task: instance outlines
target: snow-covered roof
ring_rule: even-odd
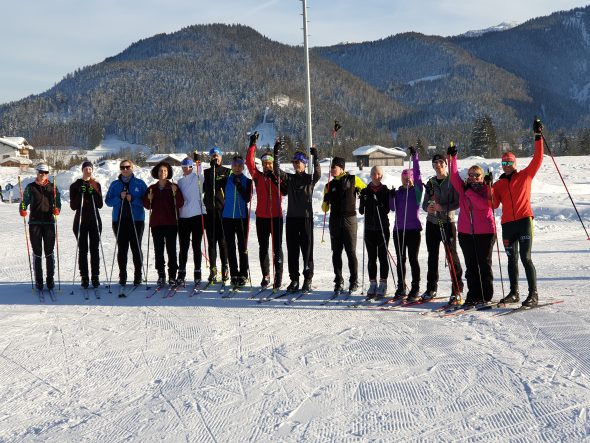
[[[369,155],[374,152],[378,151],[396,157],[404,158],[408,155],[398,147],[390,148],[386,148],[382,146],[378,145],[367,145],[358,148],[352,152],[352,156],[362,156]]]
[[[154,154],[149,157],[146,161],[149,163],[157,163],[164,160],[169,157],[181,162],[187,157],[187,154],[183,153],[168,153],[164,154]]]
[[[0,164],[3,164],[11,162],[12,163],[17,163],[21,165],[31,165],[32,161],[28,159],[21,157],[10,157],[0,160]]]
[[[32,147],[28,145],[28,143],[24,137],[0,137],[0,144],[3,144],[14,148],[15,149],[21,149],[25,147],[29,149],[32,149]]]

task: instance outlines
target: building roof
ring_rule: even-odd
[[[398,147],[390,148],[386,148],[382,146],[378,145],[367,145],[358,148],[352,152],[352,156],[364,156],[369,155],[374,152],[378,151],[383,153],[395,157],[404,158],[408,155]]]
[[[28,159],[21,157],[9,157],[4,159],[0,160],[0,164],[11,163],[9,162],[17,163],[21,165],[31,165],[32,161]]]
[[[161,161],[163,161],[167,158],[172,158],[178,161],[178,162],[182,162],[187,156],[187,154],[183,153],[167,153],[165,154],[154,154],[149,157],[146,161],[146,162],[151,163],[158,163]]]
[[[32,148],[28,143],[25,138],[21,137],[0,137],[0,143],[14,148],[15,149],[19,149],[19,150],[23,148],[32,149]]]

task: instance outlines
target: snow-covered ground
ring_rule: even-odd
[[[319,208],[326,170],[314,193],[316,293],[287,307],[282,301],[258,305],[242,294],[226,301],[214,290],[191,298],[180,292],[173,299],[147,298],[142,288],[123,301],[105,291],[101,300],[85,301],[78,290],[71,296],[76,241],[71,230],[73,214],[65,202],[59,225],[62,289],[57,302],[40,303],[31,293],[23,226],[16,204],[0,204],[0,411],[0,441],[176,441],[221,442],[296,441],[588,441],[590,434],[590,301],[590,245],[548,156],[533,185],[533,204],[536,215],[533,259],[537,269],[541,300],[560,299],[562,304],[505,317],[495,317],[489,312],[442,318],[435,314],[423,315],[442,303],[385,311],[373,309],[347,309],[344,303],[319,306],[330,294],[333,279],[329,234],[322,243],[322,221]],[[586,225],[590,226],[590,159],[586,157],[562,157],[557,160]],[[253,223],[249,243],[252,277],[255,285],[261,280],[256,233]],[[116,162],[95,172],[105,189],[117,173]],[[115,241],[107,222],[103,240],[109,272]],[[80,175],[79,169],[57,176],[67,201],[69,184]],[[441,256],[439,293],[448,294],[451,282]],[[16,169],[0,168],[0,184],[16,183]],[[401,167],[388,167],[385,183],[398,186]],[[502,294],[497,256],[494,251],[495,300]],[[423,240],[420,255],[424,290],[427,251]],[[362,264],[361,223],[356,256]],[[421,163],[425,177],[433,171],[428,161]],[[478,159],[460,160],[463,171]],[[501,252],[502,273],[506,280],[506,256]],[[486,162],[499,174],[498,159]],[[149,278],[155,279],[152,248]],[[102,210],[103,221],[111,219],[108,207]],[[151,184],[147,169],[137,174]],[[521,289],[526,292],[526,281],[521,267]],[[366,169],[358,174],[366,180],[370,171]],[[147,232],[142,245],[147,253]]]

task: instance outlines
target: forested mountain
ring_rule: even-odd
[[[445,38],[409,32],[370,42],[313,49],[311,60],[314,141],[328,141],[334,118],[345,125],[338,137],[345,147],[370,143],[391,144],[393,135],[397,144],[411,143],[419,136],[425,144],[443,144],[452,139],[467,146],[475,120],[486,116],[496,127],[498,139],[515,145],[530,138],[530,122],[534,114],[540,115],[548,129],[559,129],[563,136],[590,126],[590,6],[531,20],[511,29],[479,35]],[[145,144],[162,151],[204,149],[216,144],[233,149],[245,146],[245,132],[259,122],[265,107],[269,105],[278,130],[296,144],[305,138],[303,49],[274,42],[246,26],[213,24],[188,27],[172,34],[161,34],[136,42],[118,55],[70,74],[47,92],[0,106],[0,134],[25,136],[33,145],[56,145],[92,147],[107,133],[131,142]]]
[[[136,42],[121,53],[98,64],[76,71],[45,93],[0,107],[1,132],[25,136],[33,145],[58,144],[92,147],[104,133],[115,134],[128,142],[143,143],[165,151],[212,147],[216,144],[233,149],[244,146],[247,140],[246,131],[258,122],[265,106],[271,105],[278,131],[294,140],[305,139],[304,74],[302,49],[273,42],[248,27],[216,24],[189,27],[171,34],[162,34]],[[328,139],[334,118],[346,120],[347,135],[359,139],[387,139],[390,122],[404,116],[404,108],[365,82],[327,61],[314,57],[311,62],[313,115],[316,140]]]

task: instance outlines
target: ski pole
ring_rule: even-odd
[[[84,195],[78,190],[80,197],[80,201],[79,214],[77,234],[76,238],[77,240],[76,242],[75,261],[73,274],[71,295],[74,295],[74,288],[76,271],[77,259],[78,261],[79,245],[81,228],[82,220],[82,214],[84,199]]]
[[[94,195],[92,195],[93,210],[95,215],[95,221],[97,230],[99,237],[99,242],[105,270],[105,279],[108,275],[107,266],[103,247],[102,238],[102,234],[101,229],[99,225],[98,219],[99,215],[94,199]],[[112,293],[110,284],[110,282],[108,286],[109,292],[110,293]]]
[[[62,292],[61,291],[61,287],[60,264],[59,247],[58,224],[58,216],[54,214],[55,226],[56,248],[57,257],[58,279],[58,291]],[[57,193],[56,188],[56,177],[54,174],[53,187],[53,201],[54,211],[56,208],[56,197]]]
[[[587,230],[583,222],[576,206],[567,186],[565,182],[558,166],[553,155],[552,151],[543,134],[541,132],[542,139],[545,144],[554,164],[560,178],[565,188],[569,198],[584,230],[587,236],[587,240],[590,240],[590,235]]]
[[[492,209],[494,226],[494,233],[496,237],[496,245],[498,261],[499,268],[500,272],[502,292],[502,298],[505,298],[505,293],[503,277],[499,246],[499,242],[496,223],[496,218],[495,214],[494,201],[492,188],[492,184],[490,181],[489,185],[490,197],[492,205]],[[493,168],[488,168],[488,174],[490,174],[490,177],[493,177]]]
[[[148,235],[147,254],[146,267],[145,280],[146,290],[150,289],[149,288],[148,283],[149,259],[150,245],[151,223],[152,207],[152,188],[149,189],[149,194],[150,198],[149,199],[150,205],[149,209],[148,230]]]
[[[124,200],[126,199],[126,197],[122,197],[124,198],[121,198],[121,203],[118,220],[117,224],[116,241],[114,250],[113,255],[112,264],[109,279],[109,288],[111,288],[112,284],[112,276],[114,267],[114,263],[117,252],[118,246],[118,240],[121,227],[122,216]],[[122,192],[126,192],[127,191],[127,187],[125,185]]]
[[[28,232],[26,224],[26,217],[23,217],[23,222],[25,238],[27,248],[29,267],[30,268],[31,286],[32,292],[34,292],[34,286],[32,268],[31,262],[31,258],[29,242]],[[23,197],[23,193],[21,181],[21,177],[19,175],[18,180],[21,202],[21,210],[25,211],[25,206]]]
[[[383,240],[383,245],[387,252],[388,267],[389,267],[394,283],[394,287],[396,284],[396,282],[392,265],[391,266],[391,261],[388,246],[388,242],[387,242],[381,217],[379,213],[379,202],[377,198],[376,194],[372,193],[376,204],[375,206],[377,217],[378,218],[381,231]],[[364,255],[364,250],[363,253]]]
[[[447,263],[450,273],[452,284],[455,288],[459,294],[459,297],[461,297],[461,293],[456,272],[452,255],[451,247],[446,234],[444,223],[440,219],[438,220],[439,228],[441,233],[441,237],[445,251],[445,255]]]
[[[135,222],[134,216],[132,211],[133,209],[131,206],[131,202],[128,201],[129,207],[130,207],[130,211],[131,219],[133,227],[136,240],[137,247],[139,252],[140,260],[140,264],[142,272],[144,271],[144,266],[143,253],[139,239]],[[147,269],[145,269],[145,273],[147,274]],[[142,207],[142,211],[143,213],[143,209]]]
[[[239,216],[241,232],[244,243],[245,252],[247,262],[246,264],[248,272],[248,277],[250,285],[250,289],[253,290],[252,283],[251,273],[249,265],[248,251],[247,236],[245,232],[243,222],[241,205],[238,203]],[[237,186],[234,182],[234,203],[237,199]],[[252,191],[252,187],[251,185],[250,197],[251,199]]]

